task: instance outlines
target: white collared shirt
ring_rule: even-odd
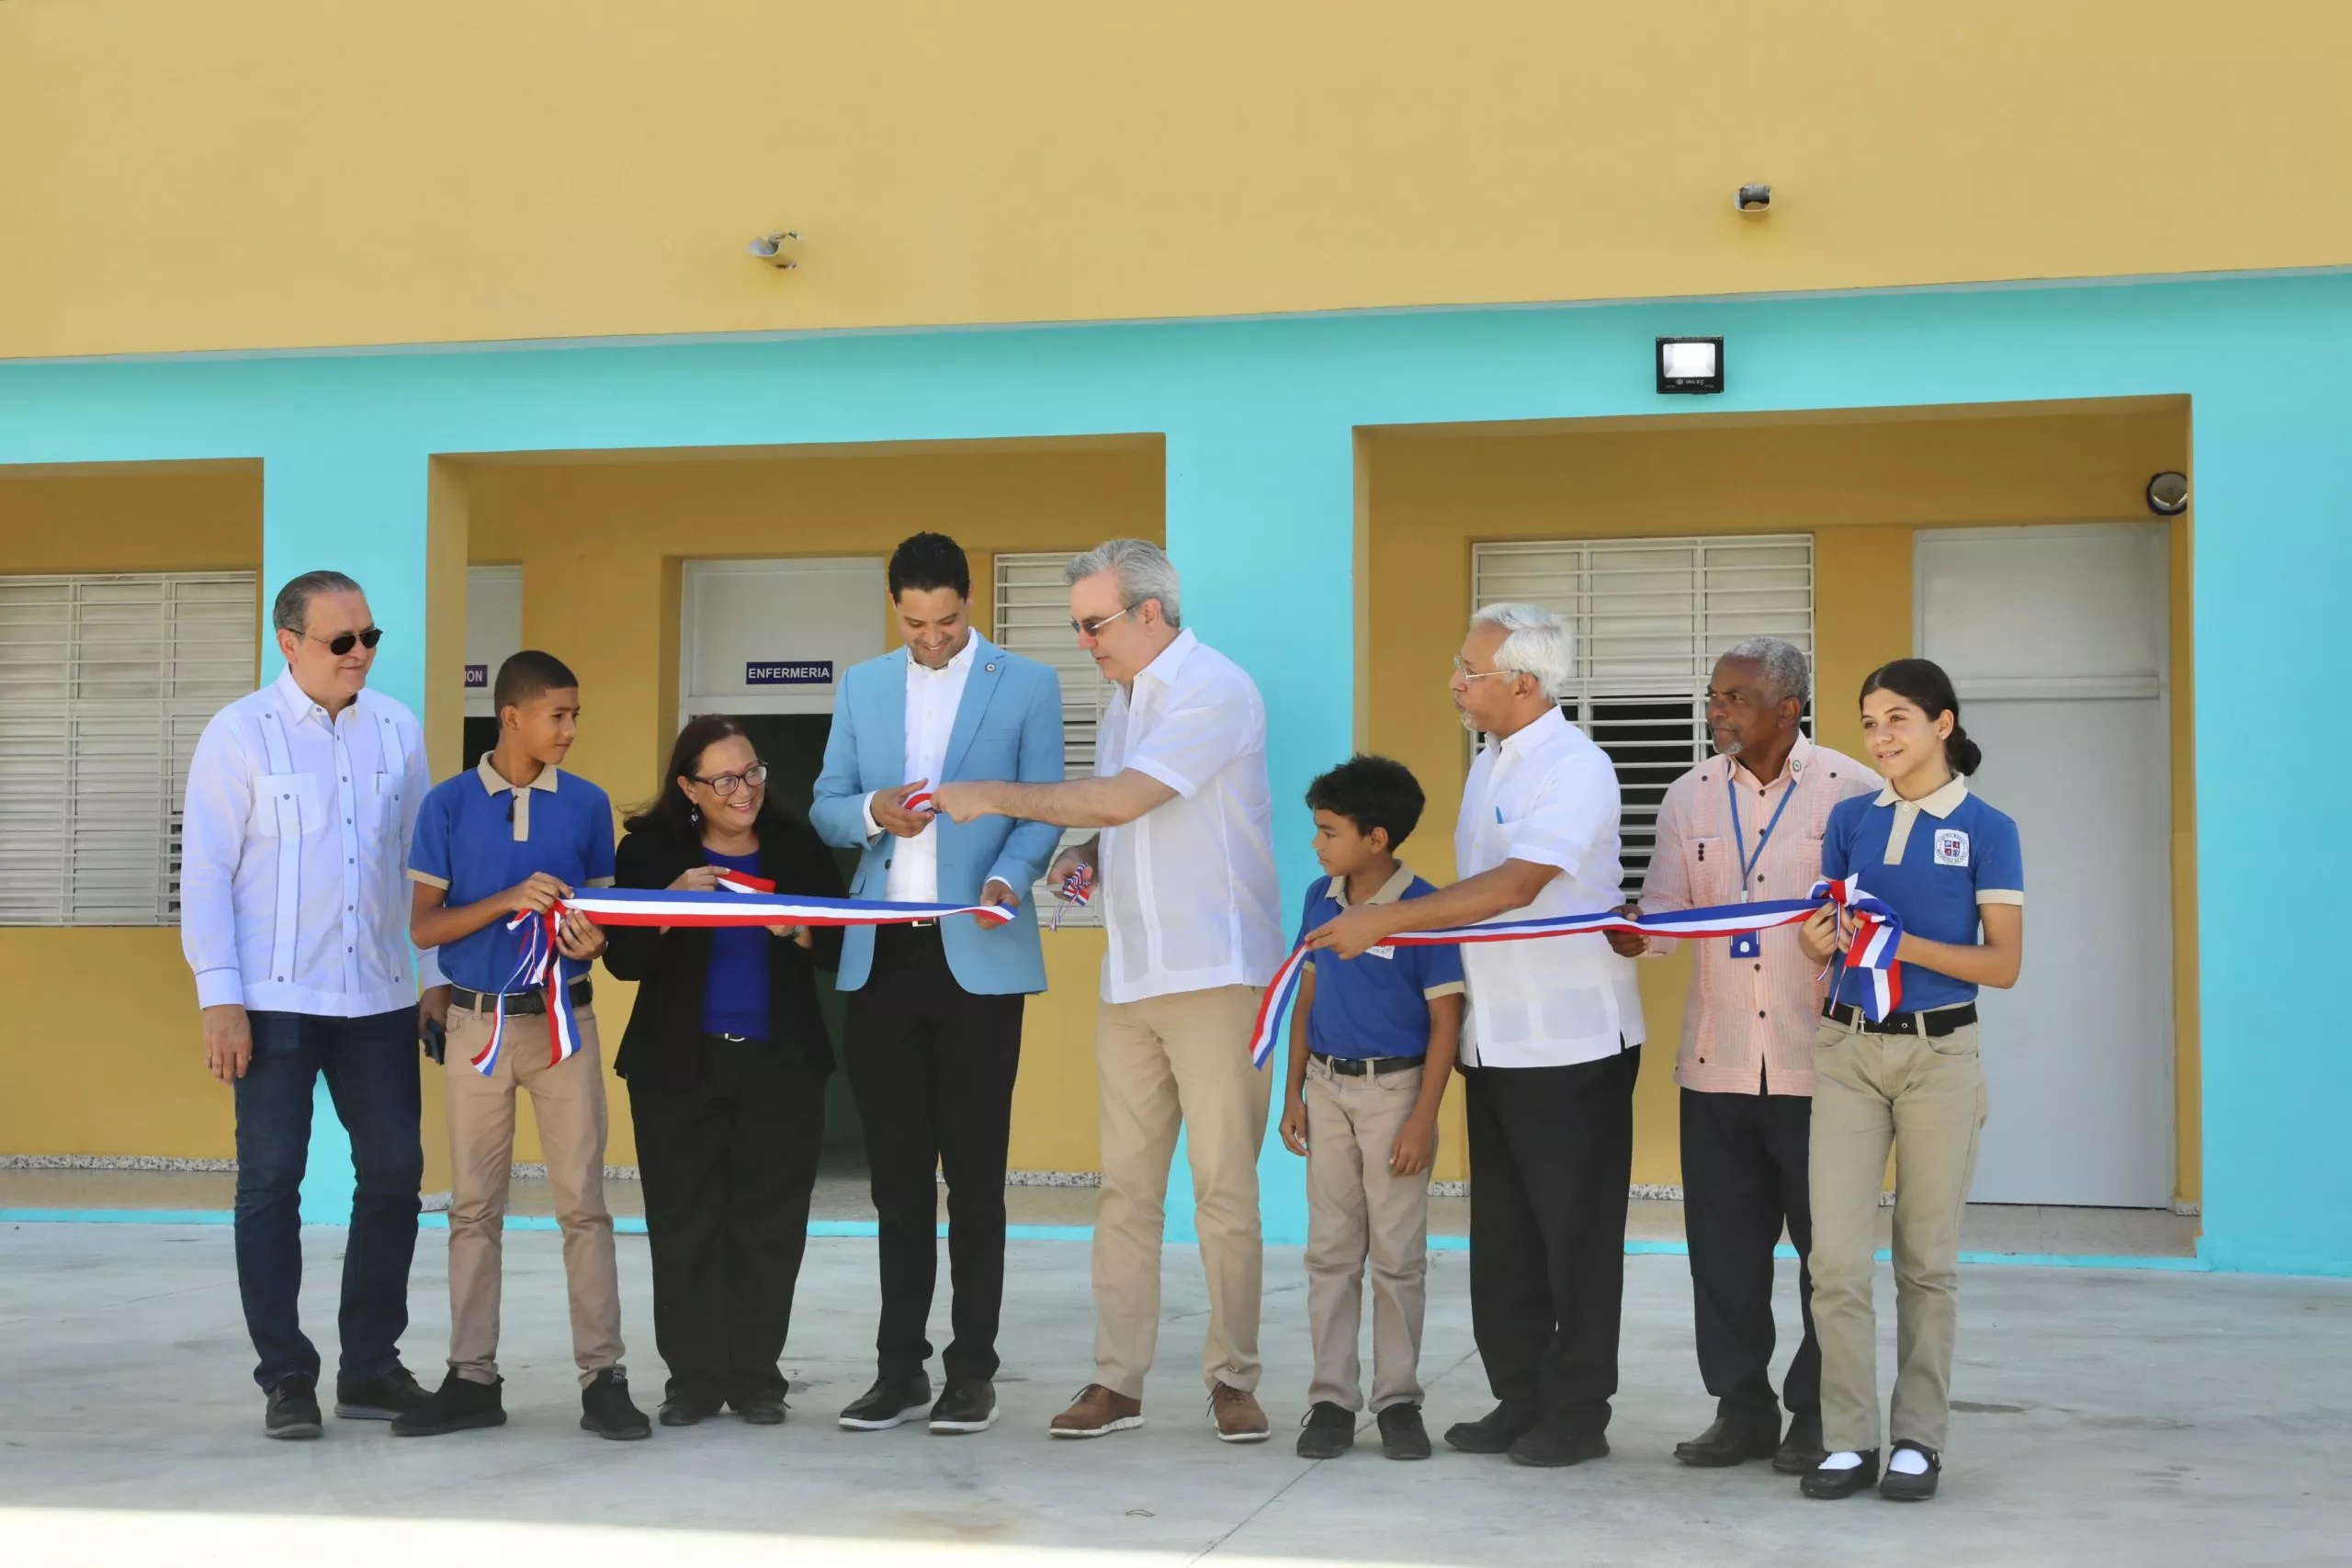
[[[1168,785],[1177,795],[1125,827],[1107,829],[1101,834],[1099,871],[1109,941],[1102,979],[1102,998],[1115,1004],[1230,985],[1264,986],[1285,953],[1272,839],[1265,711],[1258,688],[1241,668],[1184,630],[1124,690],[1115,691],[1097,734],[1095,774],[1106,778],[1133,768]]]
[[[1555,708],[1477,755],[1466,784],[1455,839],[1457,871],[1465,879],[1514,859],[1559,868],[1531,904],[1493,917],[1497,922],[1601,911],[1621,904],[1620,786],[1608,757]],[[1604,1058],[1644,1040],[1634,960],[1618,957],[1597,934],[1516,942],[1464,943],[1462,953],[1469,1001],[1461,1056],[1466,1066],[1501,1067],[1565,1066]]]
[[[184,807],[180,897],[183,950],[195,975],[199,1006],[240,1003],[249,1009],[346,1018],[371,1016],[414,1005],[419,987],[443,983],[429,952],[413,968],[405,864],[416,816],[430,783],[421,727],[402,704],[367,690],[333,719],[303,693],[289,671],[270,685],[230,705],[209,720],[193,754]]]
[[[924,779],[934,788],[940,782],[956,716],[978,652],[978,637],[967,634],[964,648],[939,670],[927,668],[908,652],[905,713],[904,782]],[[934,819],[914,837],[900,840],[889,854],[884,897],[891,902],[938,902],[938,828]],[[865,801],[865,826],[870,838],[883,831],[873,815],[873,794]]]

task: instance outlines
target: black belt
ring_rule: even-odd
[[[543,1014],[546,1010],[546,990],[542,987],[527,991],[504,993],[504,1011],[507,1016]],[[452,1006],[480,1012],[496,1011],[501,998],[499,994],[479,992],[461,987],[452,986]],[[592,982],[584,977],[572,983],[569,989],[570,999],[575,1008],[589,1005],[593,993]]]
[[[1896,1013],[1877,1023],[1866,1021],[1857,1007],[1833,1004],[1825,1005],[1824,1017],[1860,1032],[1878,1034],[1908,1035],[1940,1038],[1978,1021],[1977,1009],[1973,1003],[1932,1011]]]
[[[1419,1067],[1424,1065],[1424,1057],[1388,1057],[1357,1058],[1336,1056],[1317,1052],[1309,1052],[1312,1059],[1323,1064],[1336,1076],[1375,1077]]]

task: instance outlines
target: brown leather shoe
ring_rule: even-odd
[[[1048,1431],[1053,1438],[1094,1438],[1142,1426],[1141,1401],[1116,1393],[1100,1384],[1091,1382],[1079,1393],[1070,1407],[1051,1420]]]
[[[1267,1417],[1252,1394],[1220,1382],[1211,1390],[1210,1405],[1220,1440],[1234,1443],[1250,1443],[1266,1441],[1270,1435],[1270,1425]]]

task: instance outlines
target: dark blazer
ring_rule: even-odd
[[[712,942],[707,928],[613,927],[604,962],[615,976],[641,985],[614,1065],[615,1073],[638,1087],[692,1089],[703,1080],[705,1001]],[[832,1070],[833,1052],[818,1004],[814,969],[837,970],[842,942],[842,927],[817,927],[811,949],[771,937],[771,1045],[779,1052],[796,1054],[810,1072],[820,1076]],[[788,815],[784,833],[762,837],[759,873],[783,891],[836,898],[845,896],[837,863],[805,821]],[[684,870],[708,863],[698,838],[682,839],[650,830],[626,835],[616,852],[616,881],[620,887],[667,888]]]

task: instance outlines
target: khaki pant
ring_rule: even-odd
[[[561,1233],[575,1359],[583,1385],[598,1371],[619,1364],[623,1352],[613,1229],[602,1186],[608,1122],[596,1021],[592,1008],[577,1010],[581,1047],[571,1058],[551,1066],[548,1024],[545,1015],[509,1016],[493,1075],[485,1077],[470,1065],[492,1033],[492,1014],[454,1008],[449,1015],[445,1077],[452,1168],[448,1265],[452,1326],[448,1364],[461,1378],[484,1384],[497,1381],[503,1231],[514,1152],[516,1089],[529,1092]]]
[[[1257,1167],[1269,1103],[1269,1075],[1252,1066],[1247,1047],[1261,989],[1234,985],[1099,1007],[1096,1038],[1102,1175],[1092,1248],[1092,1281],[1098,1314],[1097,1381],[1116,1393],[1138,1399],[1155,1352],[1159,1316],[1165,1192],[1180,1127],[1185,1131],[1211,1313],[1202,1358],[1204,1382],[1253,1392],[1261,1371],[1257,1350],[1262,1272]]]
[[[1369,1258],[1374,1292],[1374,1411],[1423,1401],[1417,1370],[1424,1323],[1429,1173],[1393,1175],[1388,1161],[1396,1137],[1419,1101],[1424,1072],[1419,1067],[1375,1076],[1341,1076],[1318,1058],[1309,1057],[1304,1089],[1308,1136],[1307,1178],[1310,1225],[1305,1261],[1314,1364],[1309,1404],[1329,1402],[1351,1411],[1361,1410],[1359,1344],[1364,1267]]]
[[[1959,1229],[1988,1106],[1974,1024],[1939,1038],[1865,1033],[1827,1022],[1817,1032],[1809,1169],[1813,1224],[1813,1313],[1822,1356],[1821,1390],[1825,1443],[1832,1452],[1881,1447],[1873,1281],[1878,1204],[1890,1144],[1896,1145],[1899,1177],[1892,1249],[1897,1308],[1896,1375],[1890,1422],[1892,1437],[1942,1450],[1949,1423],[1949,1387],[1957,1323]]]

